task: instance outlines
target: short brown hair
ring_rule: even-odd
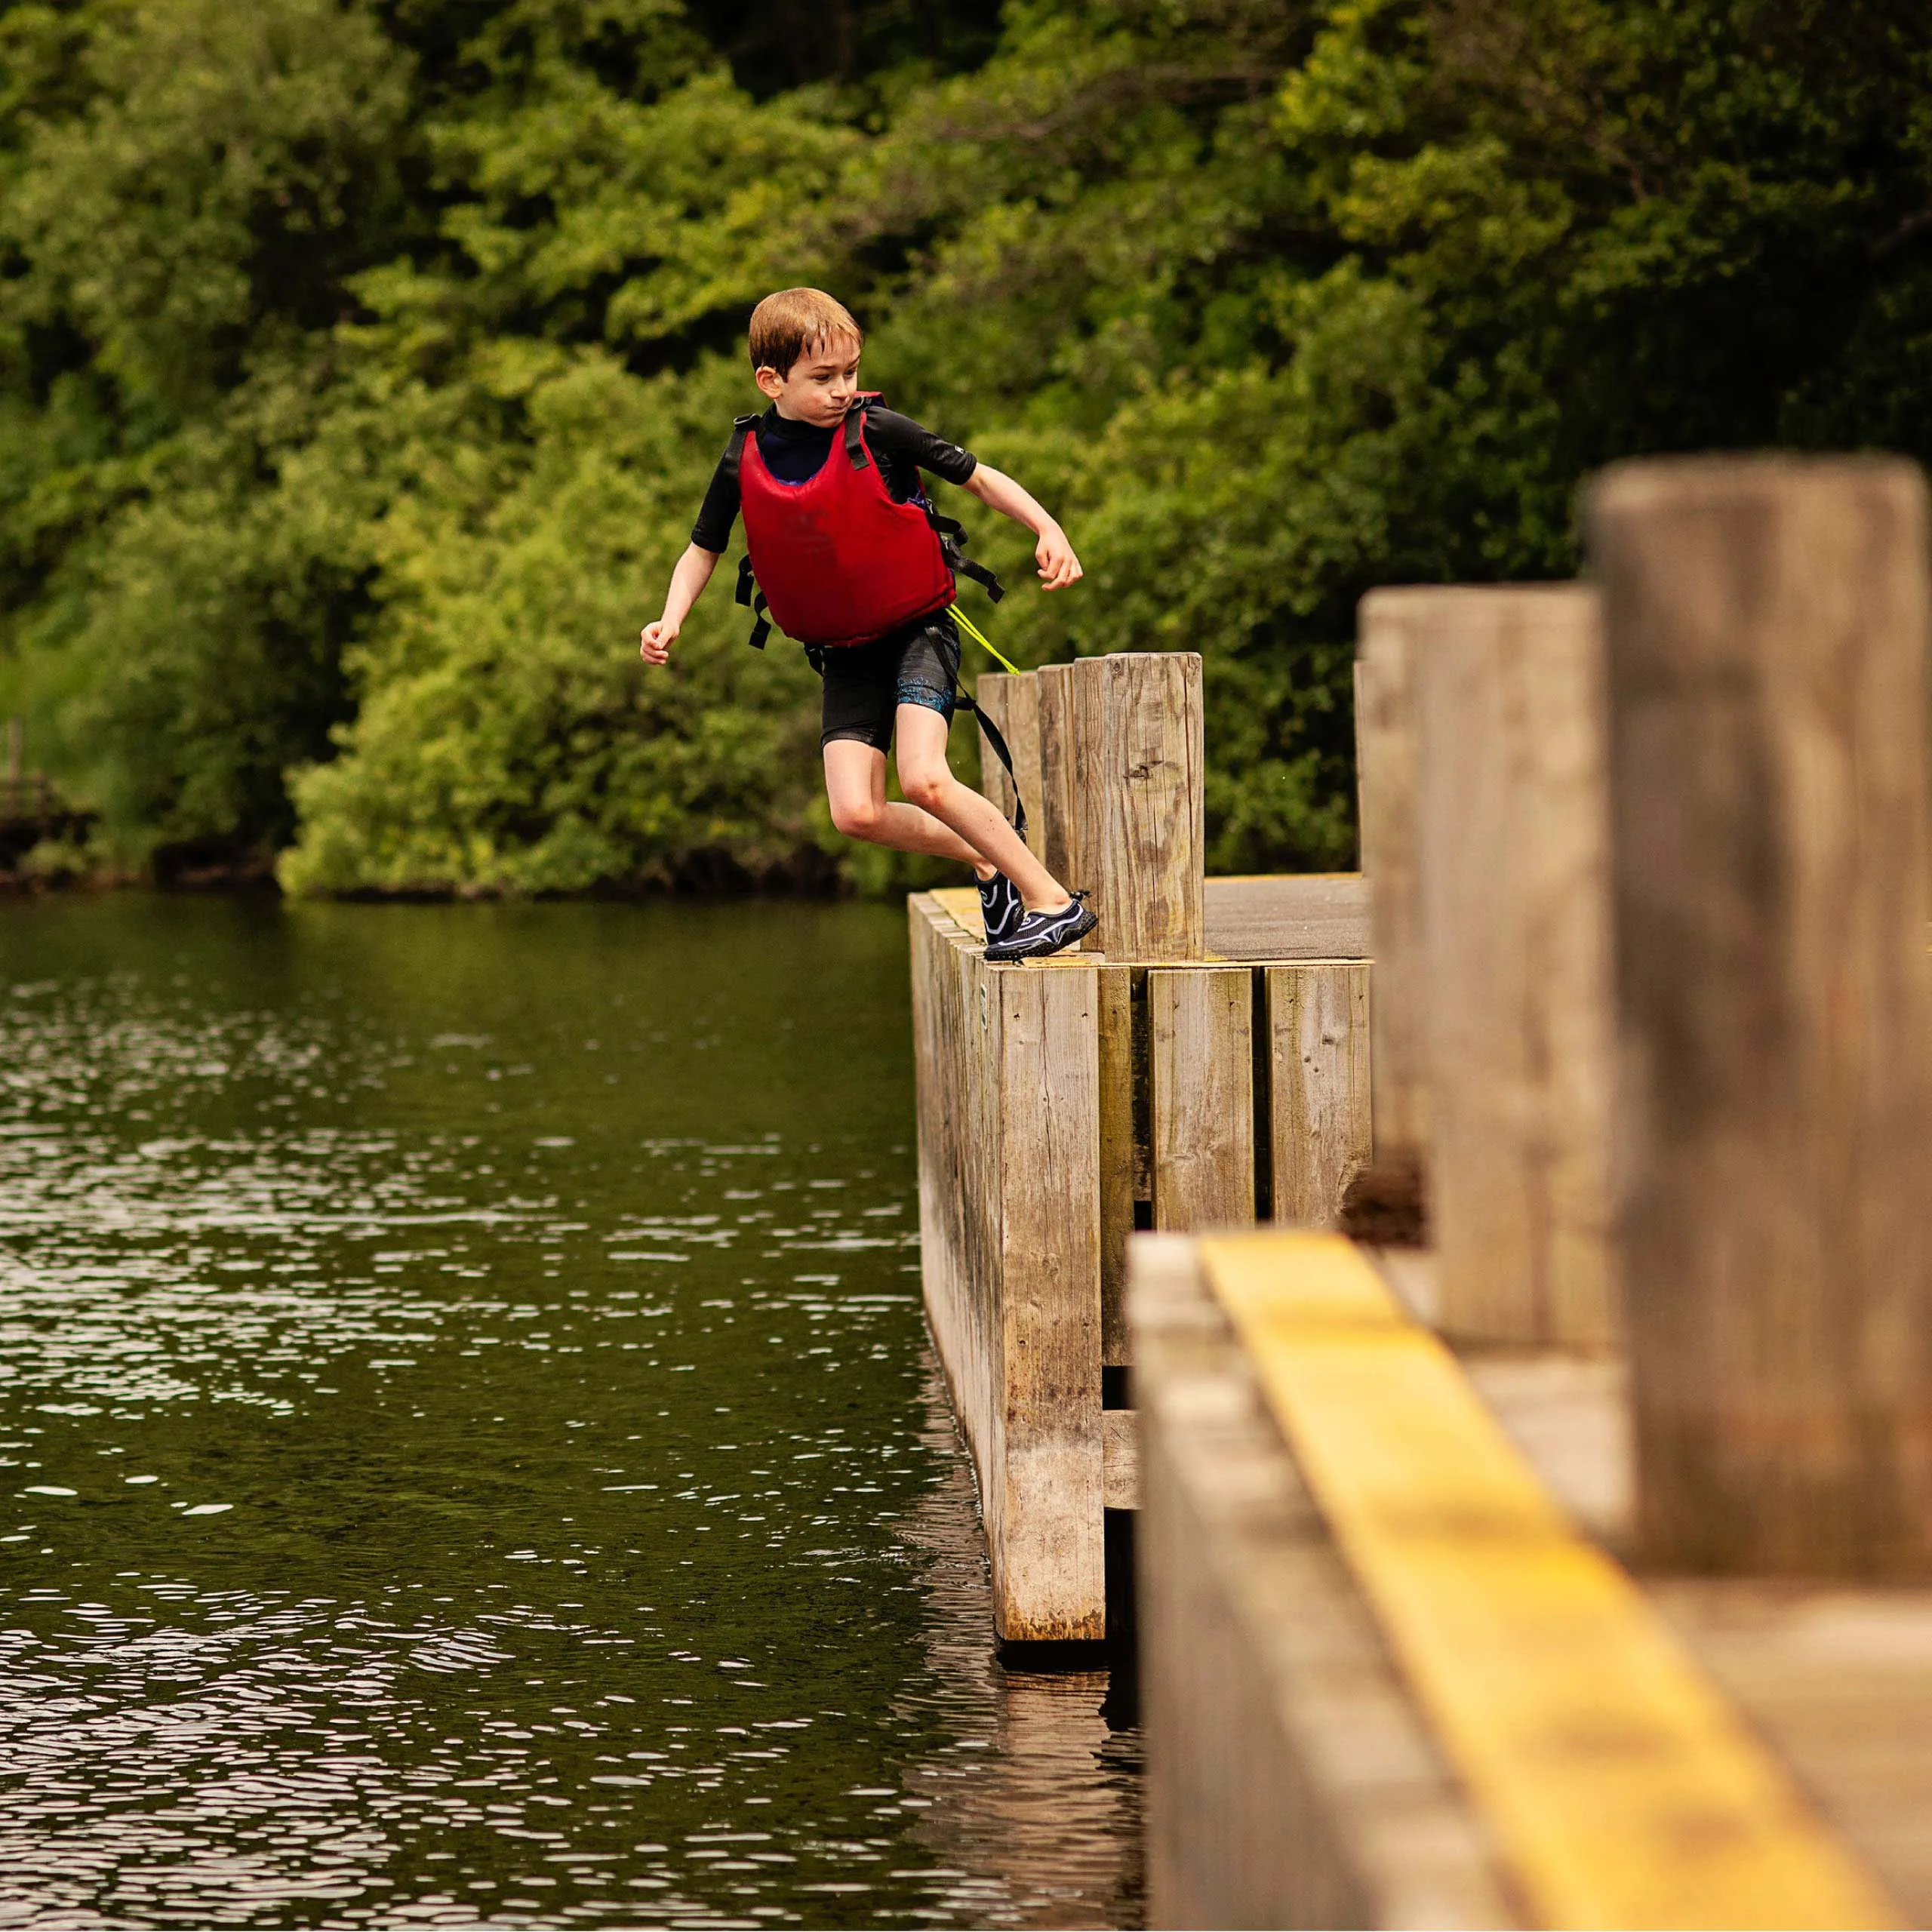
[[[848,335],[862,347],[864,334],[850,312],[832,297],[816,288],[798,287],[778,291],[761,300],[752,314],[749,335],[749,355],[753,369],[770,367],[782,376],[788,374],[801,355],[823,340]]]

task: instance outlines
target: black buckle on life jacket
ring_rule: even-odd
[[[753,611],[755,621],[748,642],[753,649],[764,650],[772,626],[766,614],[768,606],[764,595],[757,586],[750,557],[748,553],[741,557],[734,601]]]

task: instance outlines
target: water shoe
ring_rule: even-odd
[[[1001,944],[1011,937],[1026,915],[1026,906],[1017,889],[1004,874],[996,871],[990,880],[979,881],[978,888],[986,942],[989,946]]]
[[[987,946],[985,956],[989,961],[1007,962],[1049,956],[1076,943],[1099,924],[1098,916],[1084,904],[1084,893],[1075,893],[1066,906],[1054,911],[1027,913],[1012,934],[1001,943]]]

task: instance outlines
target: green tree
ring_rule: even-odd
[[[1064,516],[1089,569],[1072,596],[1035,596],[1024,534],[971,508],[978,545],[1015,587],[993,621],[1021,662],[1115,648],[1199,648],[1208,664],[1211,855],[1222,867],[1346,863],[1352,850],[1349,665],[1356,600],[1377,583],[1567,574],[1578,481],[1621,455],[1709,447],[1932,446],[1932,14],[1891,0],[1011,0],[997,22],[982,0],[854,0],[802,35],[784,0],[687,11],[668,0],[85,0],[0,12],[0,683],[131,851],[192,839],[286,853],[285,879],[309,891],[583,891],[668,881],[911,876],[830,837],[817,794],[811,681],[792,652],[746,653],[733,607],[714,589],[668,675],[644,676],[632,655],[735,410],[750,405],[741,331],[758,294],[796,280],[835,287],[869,324],[868,379],[1032,486]]]

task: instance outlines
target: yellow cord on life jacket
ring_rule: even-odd
[[[955,601],[949,608],[956,621],[974,641],[978,643],[1004,666],[1006,671],[1014,675],[1020,675],[1017,667],[1011,664],[973,623]]]

